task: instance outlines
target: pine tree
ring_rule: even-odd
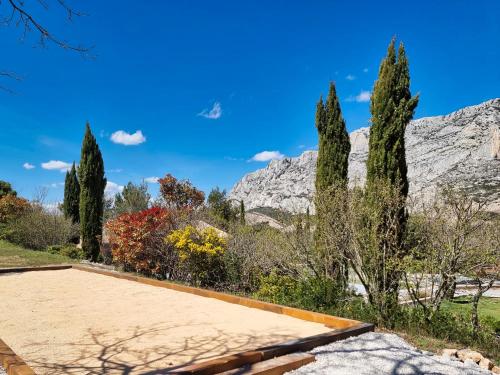
[[[240,223],[241,225],[245,225],[246,224],[245,213],[245,208],[243,200],[241,200],[240,203]]]
[[[75,163],[73,163],[71,170],[66,173],[64,193],[63,211],[65,218],[71,218],[73,223],[80,223],[79,211],[80,189]]]
[[[336,184],[347,185],[348,160],[350,149],[350,142],[349,137],[341,111],[334,83],[330,83],[329,93],[325,103],[320,99],[317,105],[316,118],[316,125],[319,137],[319,147],[317,163],[316,179],[315,183],[317,192],[322,192]]]
[[[398,55],[396,60],[395,39],[389,45],[386,58],[382,61],[379,71],[379,75],[372,94],[370,110],[372,114],[367,165],[367,189],[377,189],[372,185],[381,179],[391,184],[399,185],[401,193],[406,197],[408,193],[407,167],[405,155],[405,142],[404,138],[406,127],[412,118],[418,102],[418,96],[411,96],[409,70],[408,63],[403,44],[399,46]]]
[[[95,138],[92,133],[89,125],[87,122],[85,135],[82,144],[81,153],[81,157],[78,174],[80,179],[80,207],[79,205],[82,242],[82,247],[86,254],[87,258],[93,261],[97,261],[99,256],[99,245],[98,236],[102,236],[102,224],[104,201],[104,191],[106,184],[106,179],[104,176],[104,165],[101,153]]]

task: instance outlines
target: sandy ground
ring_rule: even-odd
[[[287,374],[292,375],[370,375],[374,374],[383,375],[394,375],[398,374],[419,375],[429,374],[438,375],[487,375],[492,373],[482,369],[472,361],[461,362],[457,359],[434,355],[429,352],[423,352],[415,348],[395,334],[379,333],[370,332],[359,336],[353,337],[324,346],[314,348],[311,352],[316,356],[316,361]]]
[[[110,374],[155,373],[159,369],[174,368],[179,365],[201,361],[261,346],[330,331],[325,326],[285,316],[202,297],[106,276],[71,269],[0,275],[0,337],[39,374]]]

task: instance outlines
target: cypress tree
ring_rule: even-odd
[[[348,175],[348,159],[350,151],[350,140],[341,111],[339,100],[336,93],[335,85],[331,81],[328,94],[325,104],[321,97],[317,104],[316,117],[316,123],[319,139],[319,145],[315,185],[316,189],[316,206],[317,226],[315,234],[316,249],[324,260],[324,272],[327,277],[336,279],[341,288],[347,284],[347,272],[348,268],[344,256],[339,253],[345,250],[331,245],[331,241],[325,241],[328,229],[328,224],[337,209],[343,210],[345,207],[335,206],[332,194],[341,194],[347,189]],[[341,226],[346,223],[339,222],[335,225]]]
[[[102,223],[104,203],[104,191],[106,184],[106,179],[104,176],[104,165],[101,153],[95,138],[92,133],[89,125],[87,122],[85,135],[82,143],[81,154],[81,158],[79,167],[80,189],[80,207],[79,205],[82,242],[82,247],[86,254],[87,258],[93,261],[97,261],[99,256],[99,242],[97,236],[102,235]]]
[[[241,200],[240,203],[240,223],[241,225],[245,225],[246,222],[245,217],[245,208],[243,200]]]
[[[394,38],[389,45],[387,55],[380,64],[379,75],[372,92],[370,110],[372,115],[371,122],[367,168],[366,201],[374,214],[364,223],[376,233],[373,263],[378,264],[374,279],[376,286],[377,304],[382,318],[388,321],[392,309],[397,307],[400,273],[397,268],[398,260],[405,255],[403,240],[406,229],[407,215],[404,202],[408,193],[407,167],[405,153],[405,131],[418,103],[418,96],[411,96],[408,62],[402,42],[396,55]],[[395,217],[398,225],[393,224]]]
[[[392,39],[386,56],[380,66],[378,79],[375,83],[371,99],[370,110],[372,114],[367,165],[367,186],[370,191],[377,188],[372,185],[380,179],[386,180],[389,184],[398,184],[402,195],[406,197],[408,193],[407,167],[405,155],[405,142],[404,138],[406,127],[412,118],[418,102],[418,96],[411,96],[410,89],[410,82],[408,62],[403,44],[399,46],[397,59],[395,48],[395,39]]]
[[[63,212],[65,217],[71,219],[73,223],[80,223],[79,211],[80,187],[78,179],[76,169],[74,161],[71,170],[66,172],[64,193]]]
[[[348,159],[350,150],[350,142],[349,137],[341,111],[340,104],[336,92],[335,85],[331,81],[329,89],[329,93],[325,103],[320,99],[317,105],[316,118],[316,125],[319,137],[319,146],[317,164],[316,179],[315,183],[317,191],[321,193],[334,185],[338,184],[347,186]]]

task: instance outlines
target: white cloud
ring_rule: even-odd
[[[106,172],[110,173],[120,173],[124,170],[120,168],[116,168],[118,169],[111,169]]]
[[[111,197],[118,193],[120,193],[123,191],[124,187],[124,186],[118,184],[108,180],[105,189],[105,193],[107,196],[111,196]]]
[[[352,81],[356,79],[356,77],[354,75],[350,74],[348,74],[345,78],[350,81]]]
[[[65,172],[71,169],[72,164],[63,161],[55,160],[51,160],[49,161],[41,164],[42,168],[48,170],[58,170],[61,172]]]
[[[110,138],[112,142],[128,146],[133,145],[138,145],[145,142],[146,138],[143,134],[141,130],[137,130],[136,132],[131,134],[126,132],[122,130],[118,130],[112,134]]]
[[[154,176],[150,177],[144,178],[144,181],[147,183],[158,183],[159,177]]]
[[[57,183],[53,183],[48,186],[52,188],[57,188],[61,186],[64,186],[64,182],[59,182]]]
[[[370,101],[371,93],[368,91],[361,91],[355,98],[356,102],[368,102]]]
[[[35,167],[34,165],[29,163],[30,162],[26,162],[23,164],[23,168],[29,170],[34,169]]]
[[[368,71],[368,68],[364,68],[363,71],[365,73],[369,72]]]
[[[350,96],[345,100],[348,102],[356,102],[361,103],[368,102],[370,101],[371,93],[368,91],[366,91],[362,90],[358,95],[354,96]]]
[[[199,113],[198,112],[198,116],[200,116],[204,117],[208,119],[219,119],[222,115],[222,110],[220,102],[215,102],[211,110],[205,109]]]
[[[286,156],[284,155],[278,151],[263,151],[261,152],[256,154],[249,160],[251,161],[264,162],[272,160],[282,159]]]
[[[303,144],[301,144],[297,147],[300,149],[304,149],[306,146]]]

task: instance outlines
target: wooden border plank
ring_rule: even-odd
[[[0,338],[0,364],[5,370],[8,375],[36,375],[34,371],[2,340]]]
[[[243,373],[251,375],[281,375],[285,373],[296,369],[315,361],[315,356],[307,353],[293,353],[260,362],[250,365],[220,373],[220,375],[238,375]]]
[[[24,272],[39,271],[54,270],[58,270],[69,269],[73,267],[72,265],[64,264],[60,265],[56,265],[38,266],[18,267],[0,268],[0,274],[11,273],[19,273]]]
[[[362,323],[359,326],[342,329],[282,343],[236,354],[222,357],[207,361],[182,367],[168,372],[169,374],[184,375],[212,375],[261,362],[292,353],[308,351],[318,346],[326,345],[330,343],[369,332],[374,331],[374,324]]]

